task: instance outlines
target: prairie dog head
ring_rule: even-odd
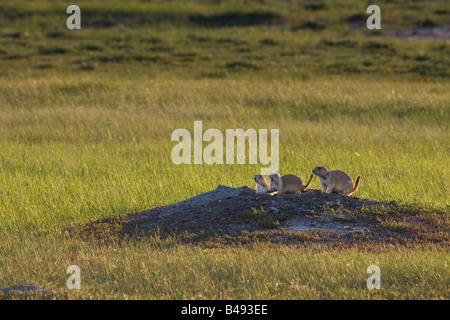
[[[272,183],[279,184],[281,180],[281,178],[279,174],[277,173],[273,173],[269,175],[269,181]]]
[[[316,166],[318,167],[315,167],[312,171],[314,174],[320,177],[322,177],[326,176],[328,171],[326,167],[320,166]]]
[[[254,177],[254,181],[256,184],[256,193],[259,194],[267,194],[270,188],[269,183],[268,185],[267,181],[264,176],[260,175],[261,174],[256,174]]]
[[[281,186],[281,180],[282,182],[281,176],[277,173],[273,173],[269,175],[270,188],[269,192],[273,192],[276,191],[280,192]]]
[[[254,177],[254,182],[258,184],[262,184],[266,183],[267,185],[267,181],[265,177],[260,174],[256,174]]]

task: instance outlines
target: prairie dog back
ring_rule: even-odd
[[[298,176],[291,174],[281,176],[277,173],[269,175],[270,187],[270,192],[278,191],[278,194],[293,193],[305,191],[312,178],[311,176],[310,180],[307,185],[304,185],[302,181]]]
[[[299,192],[302,188],[303,184],[301,179],[297,176],[292,174],[288,174],[281,177],[282,184],[283,188],[282,193],[292,193]]]

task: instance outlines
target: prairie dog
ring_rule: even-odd
[[[328,171],[327,168],[320,166],[314,168],[312,172],[319,177],[320,182],[322,186],[322,193],[331,193],[331,192],[344,194],[344,195],[348,196],[356,192],[359,186],[360,182],[360,176],[359,174],[356,180],[354,188],[352,179],[346,172],[339,170]]]
[[[282,194],[300,192],[305,192],[312,180],[314,175],[312,173],[307,184],[305,186],[301,179],[293,174],[289,174],[281,176],[277,173],[274,173],[269,176],[270,186],[270,192],[278,191],[278,194]]]
[[[267,194],[270,188],[268,183],[265,177],[259,174],[256,174],[254,177],[254,181],[256,184],[256,193],[259,194]]]

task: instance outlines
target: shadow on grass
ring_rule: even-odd
[[[206,27],[230,27],[237,26],[241,27],[245,26],[268,25],[282,22],[282,17],[275,13],[270,11],[266,11],[260,12],[255,11],[250,13],[232,12],[227,12],[219,14],[212,15],[194,14],[189,15],[189,21],[194,24],[199,26]]]

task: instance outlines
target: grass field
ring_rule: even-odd
[[[77,1],[82,11],[82,30],[66,30],[65,1],[1,1],[0,13],[0,288],[27,283],[53,289],[51,295],[17,293],[0,296],[5,299],[356,299],[449,299],[448,242],[407,246],[361,246],[335,247],[326,245],[280,246],[256,241],[245,246],[185,245],[174,239],[150,238],[123,242],[112,238],[105,243],[94,237],[71,236],[66,231],[68,227],[173,203],[223,185],[254,187],[252,179],[262,165],[174,165],[171,160],[171,132],[179,127],[193,131],[194,120],[203,120],[203,128],[280,129],[280,174],[295,173],[305,180],[316,165],[343,169],[353,177],[363,176],[357,197],[418,207],[442,217],[448,227],[449,200],[450,46],[449,39],[401,39],[385,34],[390,30],[449,24],[450,14],[443,1],[382,1],[382,31],[368,31],[365,26],[367,4],[356,0],[336,2],[325,1],[250,1],[245,4],[234,1],[110,1]],[[367,266],[375,264],[382,269],[382,290],[369,291],[365,286]],[[66,268],[72,263],[81,267],[82,290],[66,289]],[[320,189],[319,180],[314,179],[311,188]]]

